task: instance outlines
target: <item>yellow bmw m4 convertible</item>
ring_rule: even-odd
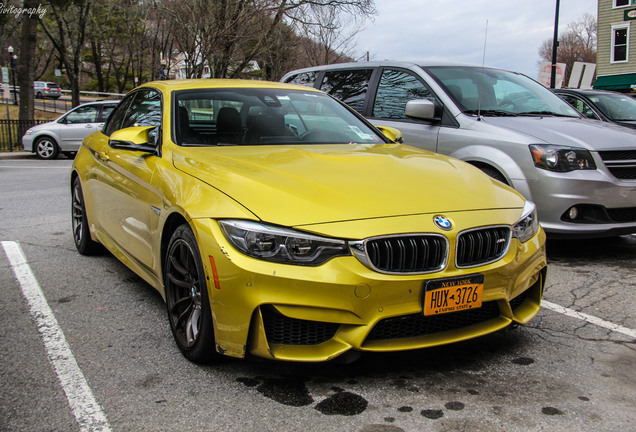
[[[89,255],[103,246],[161,293],[166,302],[170,327],[179,350],[193,362],[210,362],[221,354],[240,358],[250,355],[279,360],[319,362],[332,359],[348,352],[409,350],[462,341],[530,321],[539,311],[546,275],[545,235],[539,224],[533,204],[508,187],[462,161],[399,144],[399,131],[372,125],[338,100],[311,88],[278,83],[226,80],[153,81],[130,92],[110,115],[102,130],[87,136],[75,159],[71,176],[73,237],[79,253]]]

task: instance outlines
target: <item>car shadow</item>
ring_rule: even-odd
[[[610,262],[613,264],[628,264],[633,266],[633,260],[636,259],[636,235],[626,235],[606,238],[588,239],[554,239],[548,238],[547,245],[547,253],[548,263],[565,263],[573,265],[582,265],[589,263]]]

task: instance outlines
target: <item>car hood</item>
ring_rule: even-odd
[[[616,121],[616,123],[622,126],[628,127],[631,128],[636,129],[636,121],[634,120],[623,120],[621,121]]]
[[[49,122],[43,123],[28,128],[34,132],[47,131],[57,131],[60,125],[61,124],[56,121],[58,120],[54,120]]]
[[[636,134],[626,128],[605,122],[575,118],[553,117],[485,117],[484,122],[533,137],[540,143],[580,147],[595,151],[627,149],[636,149]]]
[[[179,147],[173,154],[173,161],[176,168],[191,175],[230,196],[264,221],[287,226],[296,226],[331,222],[432,213],[441,213],[502,208],[523,208],[524,202],[522,197],[502,184],[491,179],[475,168],[459,160],[398,144],[363,145],[348,144],[344,145],[198,147],[194,148]]]

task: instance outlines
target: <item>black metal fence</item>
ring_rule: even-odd
[[[47,122],[50,120],[14,120],[0,119],[0,151],[11,151],[20,150],[22,147],[22,136],[27,129],[35,125]]]

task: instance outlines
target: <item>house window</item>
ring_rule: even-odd
[[[629,34],[629,25],[623,25],[619,26],[612,26],[612,40],[611,59],[611,63],[628,62]]]
[[[614,0],[614,8],[617,8],[629,6],[636,4],[636,0]]]

